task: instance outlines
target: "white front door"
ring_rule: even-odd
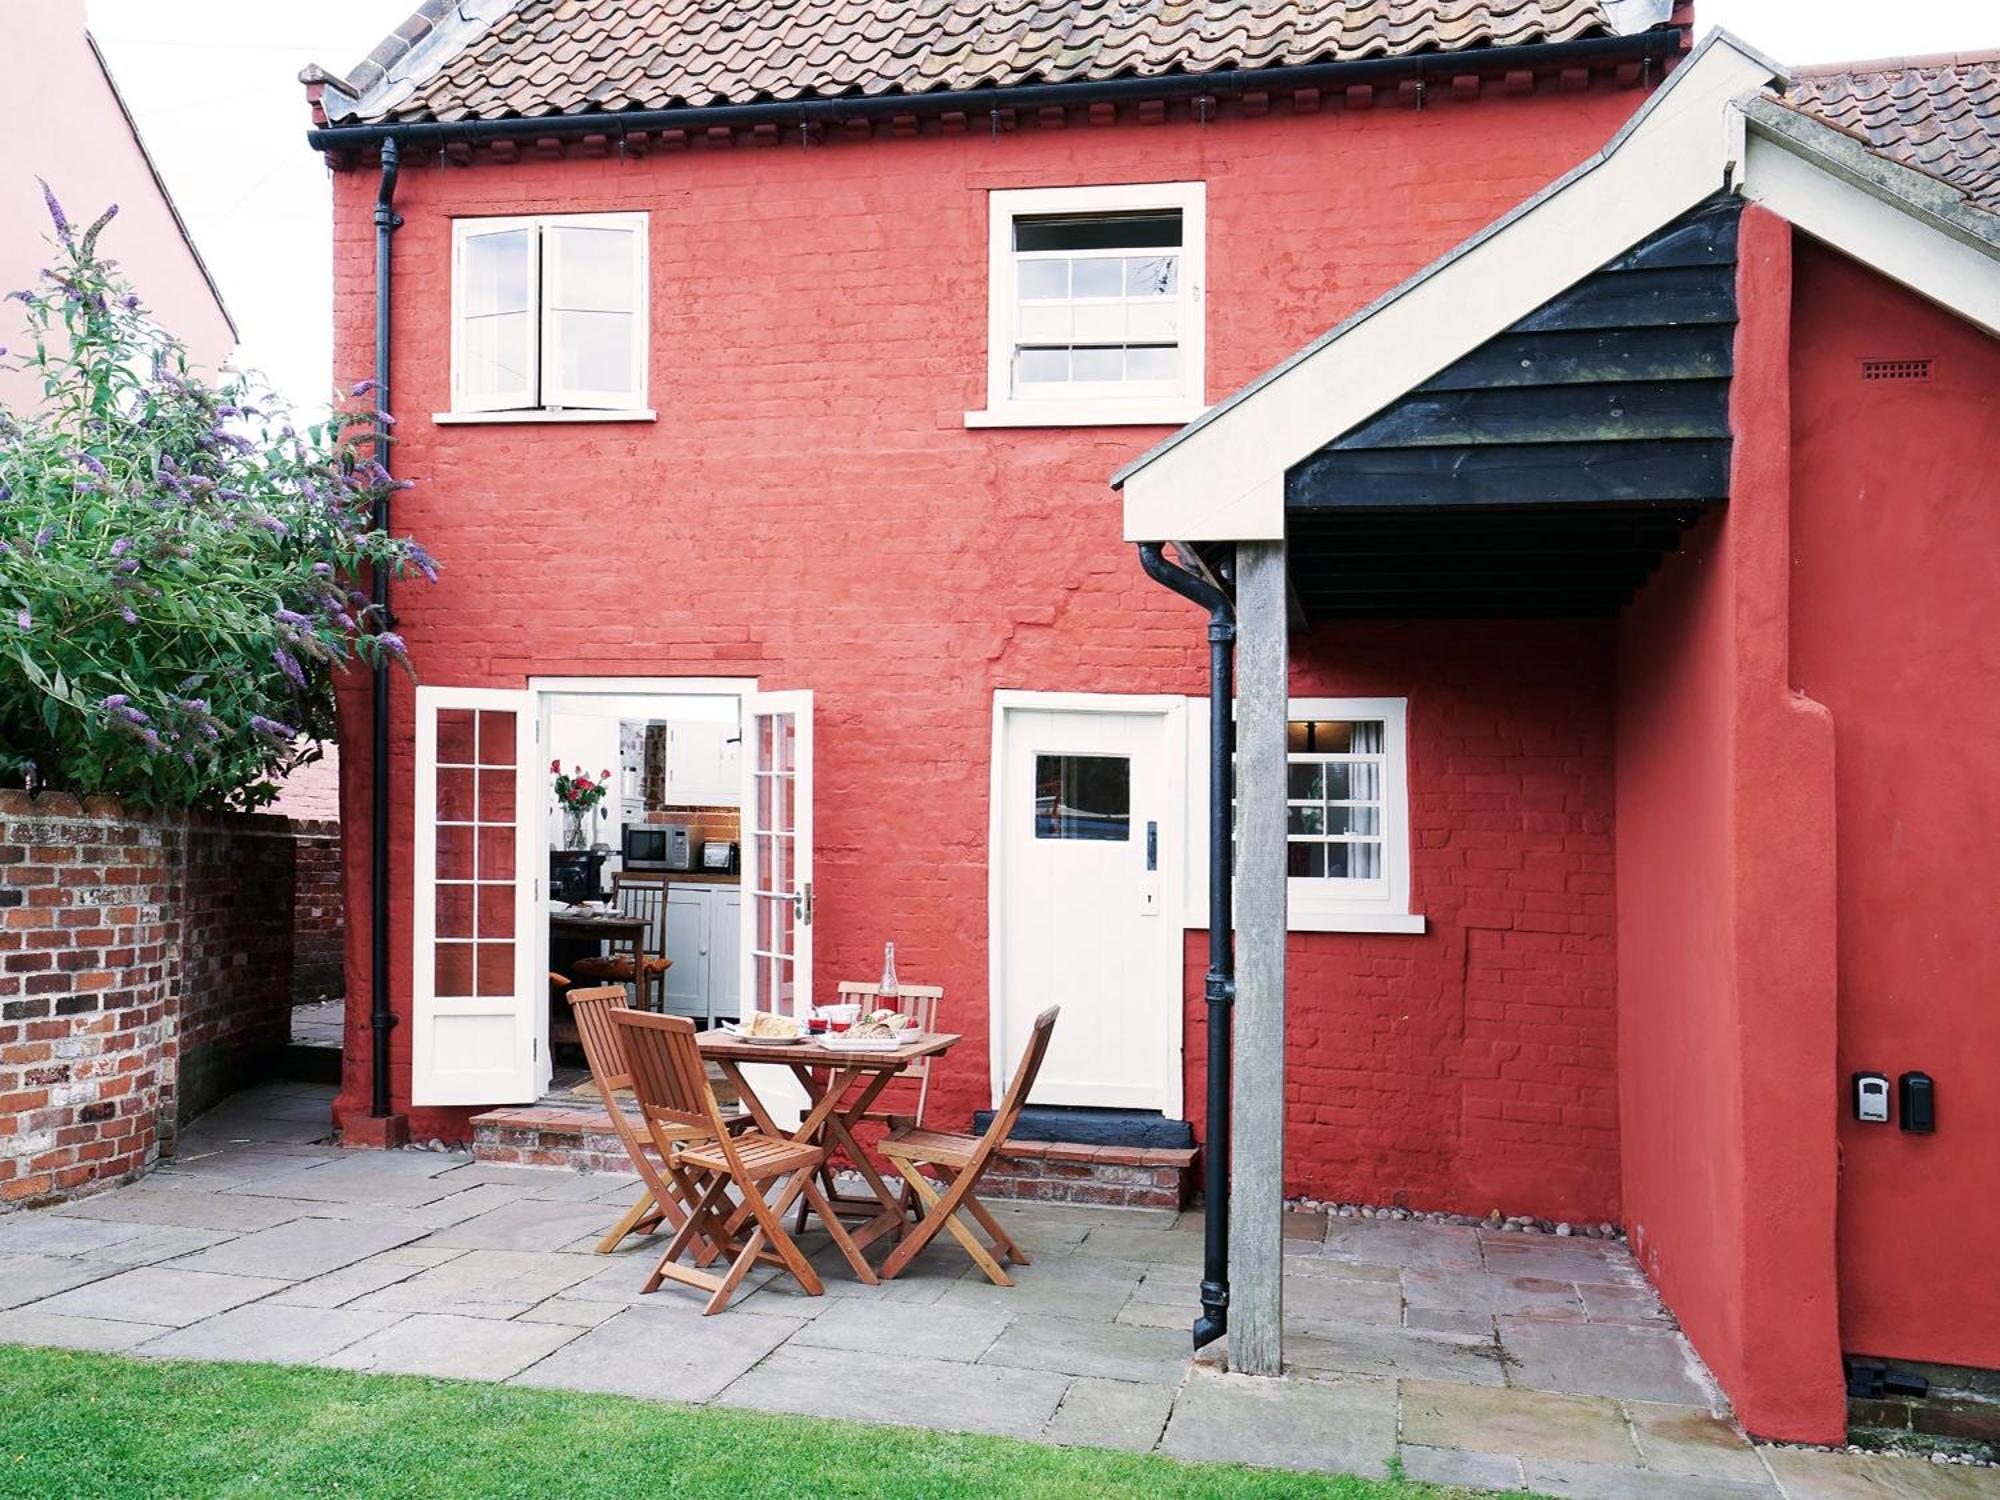
[[[548,1060],[540,1044],[537,1007],[546,1005],[546,986],[539,973],[538,925],[546,921],[535,898],[533,874],[540,859],[536,813],[544,782],[536,767],[534,702],[527,692],[419,686],[416,696],[413,891],[413,989],[412,1102],[419,1105],[491,1105],[532,1102],[548,1080]]]
[[[1046,1104],[1179,1111],[1182,1010],[1181,933],[1176,910],[1181,842],[1182,715],[1178,707],[1152,707],[1159,700],[1090,699],[1090,707],[1040,707],[1029,694],[1001,703],[995,796],[995,1088],[1003,1086],[1027,1043],[1035,1016],[1052,1003],[1063,1009],[1032,1098]]]

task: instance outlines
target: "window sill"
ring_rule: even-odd
[[[1116,404],[1080,401],[1063,403],[1050,402],[1046,407],[1017,405],[964,413],[964,426],[969,429],[1039,427],[1155,426],[1180,427],[1200,416],[1205,407],[1191,403]]]
[[[1357,911],[1302,912],[1294,908],[1287,915],[1287,931],[1367,933],[1422,935],[1427,929],[1427,920],[1424,914]]]
[[[652,422],[657,420],[657,413],[651,409],[540,409],[433,413],[432,421],[437,425]]]

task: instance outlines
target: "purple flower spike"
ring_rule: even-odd
[[[121,607],[119,612],[123,621],[129,625],[135,625],[139,623],[139,618],[134,610],[128,605]]]
[[[37,532],[34,543],[37,550],[44,548],[52,541],[55,535],[55,527],[51,524],[43,527]]]
[[[115,539],[110,550],[110,555],[115,558],[122,557],[131,549],[131,540],[125,536]]]
[[[363,397],[378,388],[378,382],[371,378],[359,381],[353,387],[350,393],[353,397]]]
[[[129,696],[122,694],[111,694],[100,700],[99,707],[107,711],[115,711],[124,707],[129,701]]]
[[[288,652],[282,648],[274,648],[272,655],[272,659],[282,672],[295,686],[303,689],[306,685],[306,680],[302,669],[296,659]]]
[[[43,193],[46,205],[56,231],[66,245],[73,240],[72,228],[63,209],[46,180],[38,177]]]
[[[24,606],[17,611],[16,622],[19,629],[26,631],[32,628],[33,620],[30,609]]]

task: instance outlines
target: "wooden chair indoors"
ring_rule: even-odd
[[[621,1034],[612,1017],[626,1006],[627,994],[622,984],[598,988],[572,989],[566,995],[595,1090],[643,1186],[639,1197],[595,1248],[597,1254],[610,1254],[631,1234],[652,1234],[663,1222],[677,1230],[686,1223],[691,1204],[678,1197],[640,1124],[621,1107],[620,1095],[632,1092],[632,1081]],[[748,1115],[728,1111],[721,1116],[724,1129],[734,1131],[750,1123]],[[712,1263],[720,1247],[704,1238],[698,1250],[698,1264]]]
[[[879,1148],[908,1184],[923,1213],[879,1269],[882,1279],[896,1278],[941,1230],[948,1230],[992,1282],[1002,1286],[1014,1285],[999,1259],[1026,1266],[1030,1260],[977,1198],[974,1190],[1010,1134],[1031,1093],[1061,1008],[1052,1006],[1037,1017],[1029,1043],[990,1126],[982,1136],[949,1133],[912,1126],[894,1130]],[[956,1217],[962,1208],[993,1238],[986,1245]],[[924,1173],[933,1173],[945,1182],[945,1191],[941,1194]]]
[[[822,1295],[824,1284],[782,1223],[801,1193],[821,1218],[847,1262],[864,1284],[875,1285],[878,1279],[826,1201],[815,1178],[825,1153],[817,1146],[751,1131],[730,1134],[699,1054],[691,1020],[626,1010],[615,1013],[642,1119],[661,1158],[671,1195],[692,1208],[641,1291],[650,1294],[668,1279],[711,1293],[703,1312],[709,1316],[724,1309],[754,1263],[781,1265],[809,1295]],[[704,1238],[734,1257],[721,1275],[677,1263]],[[741,1207],[748,1236],[738,1239],[727,1221]]]
[[[667,884],[663,878],[621,871],[613,874],[612,905],[621,915],[641,919],[647,924],[643,947],[643,979],[634,978],[632,956],[624,953],[581,958],[570,965],[573,974],[586,979],[631,983],[638,1007],[664,1012],[666,975],[673,962],[666,952],[666,908]]]

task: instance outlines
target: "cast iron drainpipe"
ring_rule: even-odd
[[[1215,584],[1165,559],[1162,543],[1146,543],[1138,548],[1143,568],[1152,579],[1210,611],[1209,940],[1209,961],[1204,988],[1207,1011],[1206,1137],[1204,1143],[1204,1273],[1200,1291],[1202,1313],[1192,1328],[1193,1346],[1199,1349],[1227,1332],[1228,1276],[1229,1123],[1232,1046],[1231,1023],[1234,996],[1232,802],[1234,737],[1233,700],[1233,648],[1237,630],[1230,600]]]
[[[371,984],[372,1072],[371,1117],[384,1120],[391,1115],[389,1037],[397,1023],[390,1003],[388,909],[389,861],[389,679],[386,661],[373,668],[371,739]],[[374,380],[377,411],[390,415],[391,327],[391,239],[403,220],[392,208],[399,171],[399,144],[393,136],[381,141],[381,178],[373,217],[376,233],[376,282]],[[380,628],[390,628],[388,571],[376,566],[371,575],[372,602]],[[392,462],[387,421],[377,420],[373,456],[387,473]],[[384,484],[374,504],[372,523],[377,530],[387,530],[390,522],[390,489]]]

